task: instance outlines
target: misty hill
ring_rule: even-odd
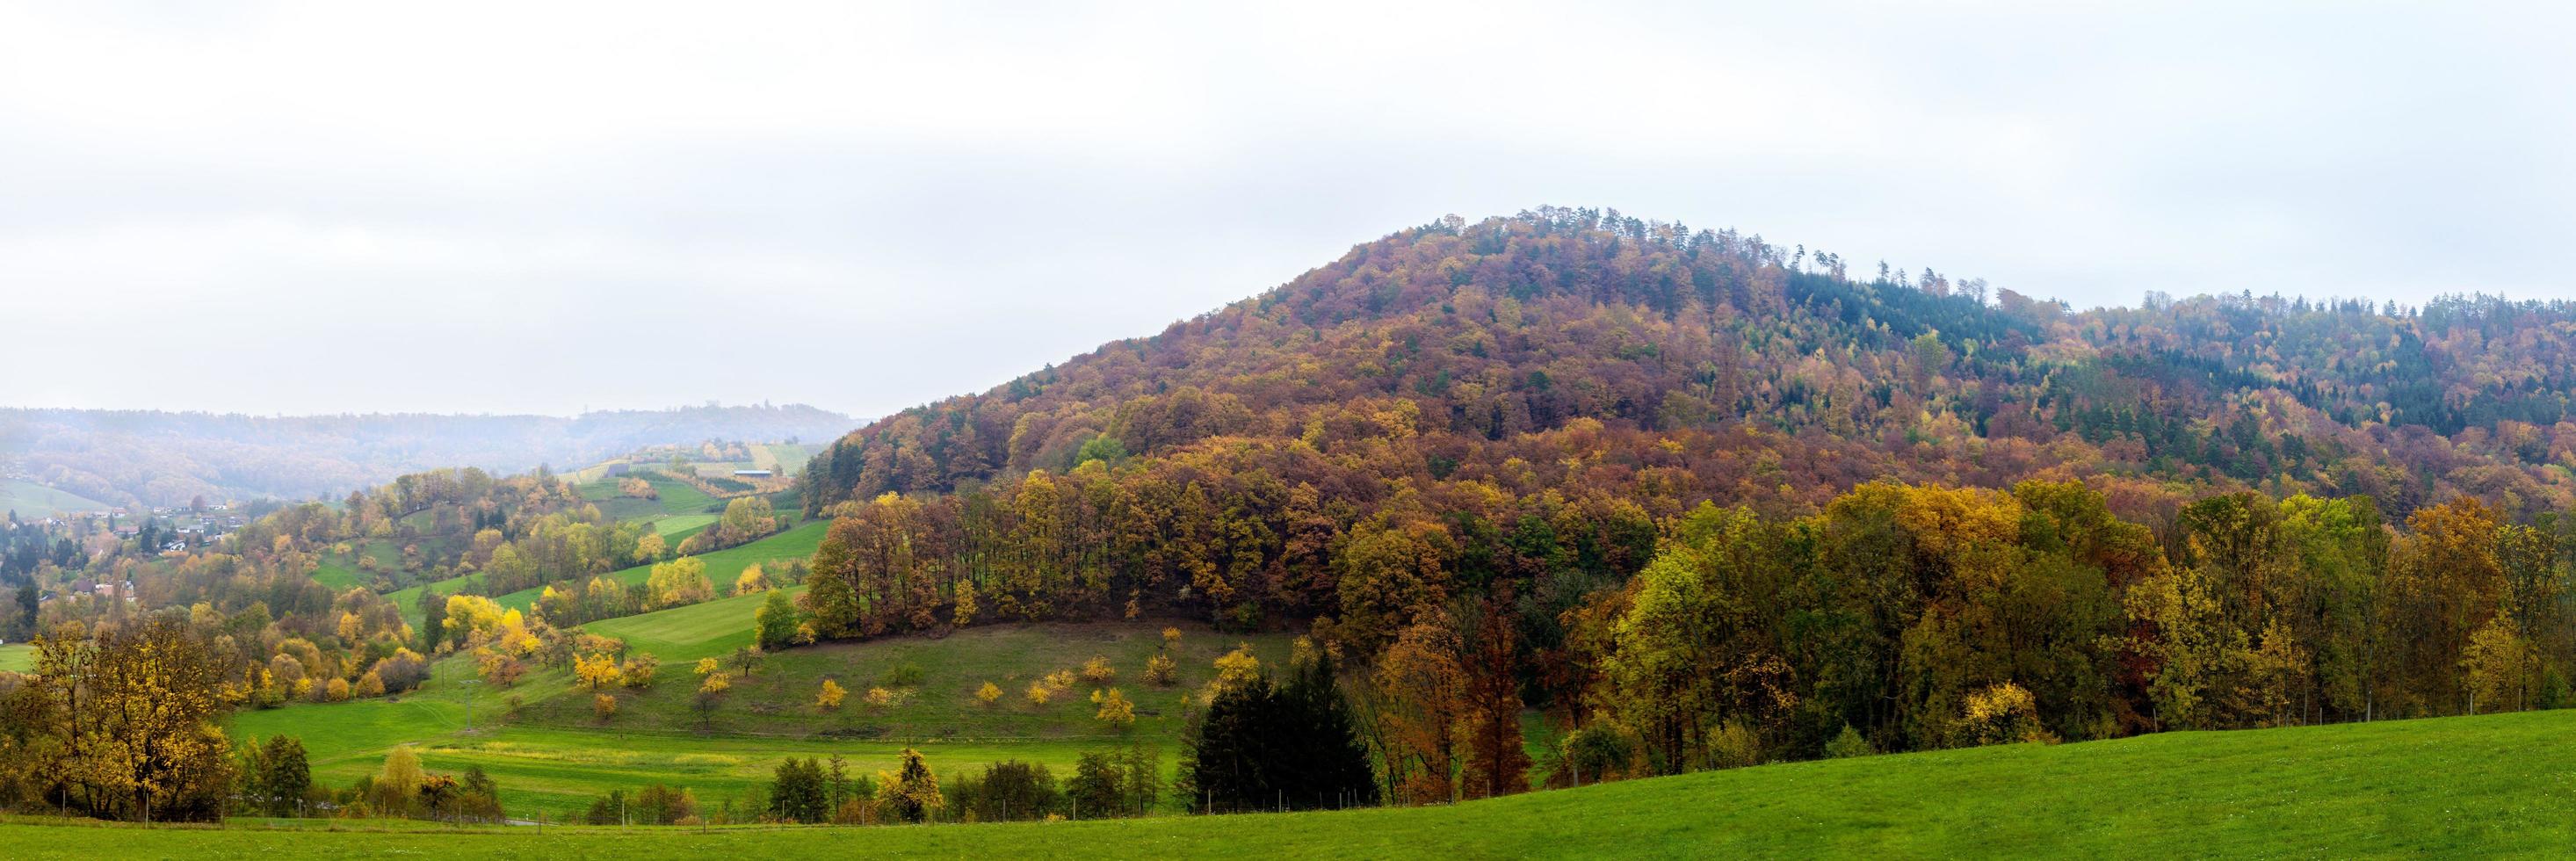
[[[706,440],[768,441],[819,440],[844,432],[855,423],[846,416],[803,405],[761,405],[590,412],[577,417],[401,414],[277,417],[225,414],[49,409],[0,409],[0,471],[105,502],[176,506],[199,494],[215,499],[330,497],[391,481],[396,475],[444,467],[476,466],[501,475],[546,465],[573,468],[649,446],[694,444]]]

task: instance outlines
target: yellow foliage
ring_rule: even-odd
[[[997,685],[990,681],[985,681],[976,692],[975,696],[982,705],[989,707],[994,705],[1002,695],[1002,691]]]
[[[1116,671],[1105,656],[1094,656],[1086,661],[1082,669],[1082,677],[1096,685],[1105,684],[1115,679]]]
[[[836,709],[841,706],[846,695],[846,690],[834,680],[826,678],[822,683],[815,704],[820,709]]]

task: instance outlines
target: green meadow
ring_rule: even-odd
[[[455,772],[478,765],[499,779],[513,815],[574,813],[606,791],[658,782],[688,787],[710,805],[753,796],[784,757],[842,755],[861,774],[892,767],[904,746],[918,746],[939,769],[972,768],[1009,759],[1037,762],[1067,774],[1081,754],[1141,743],[1161,751],[1166,772],[1174,768],[1186,697],[1213,677],[1213,659],[1245,641],[1269,664],[1287,659],[1286,636],[1229,637],[1189,624],[1174,654],[1179,676],[1168,689],[1143,680],[1144,664],[1163,643],[1159,624],[1049,624],[977,626],[941,638],[912,636],[786,649],[762,658],[709,713],[697,709],[695,659],[723,655],[750,642],[751,613],[762,596],[749,595],[598,623],[585,629],[628,639],[630,652],[652,652],[662,663],[653,685],[611,690],[620,710],[606,722],[595,717],[591,691],[578,689],[563,669],[534,673],[510,689],[471,683],[472,665],[460,656],[442,659],[425,688],[402,696],[326,704],[303,703],[236,715],[230,733],[239,738],[289,734],[304,741],[317,781],[344,785],[377,770],[393,746],[413,744],[431,770]],[[1108,658],[1120,677],[1108,683],[1136,702],[1137,722],[1123,731],[1099,723],[1087,696],[1100,685],[1078,680],[1042,706],[1031,703],[1025,689],[1050,672],[1076,670],[1094,655]],[[841,708],[821,709],[814,700],[827,677],[849,690]],[[989,680],[1006,692],[989,706],[974,692]],[[891,698],[882,706],[866,702],[870,687],[885,687]]]
[[[759,857],[865,853],[907,857],[1008,857],[1098,854],[1119,857],[1380,858],[1662,857],[1675,858],[1801,857],[1910,858],[1963,857],[2427,857],[2562,856],[2576,841],[2576,750],[2560,741],[2576,729],[2576,710],[2232,732],[2187,732],[2067,745],[2017,745],[1786,764],[1631,781],[1426,808],[1048,823],[847,828],[587,829],[496,827],[440,832],[403,822],[382,831],[306,832],[241,821],[225,829],[142,830],[128,826],[0,825],[17,858],[434,854],[441,857]],[[694,749],[687,764],[638,735],[599,758],[669,759],[651,778],[701,773],[727,758],[785,752],[788,743],[721,740]],[[924,747],[935,766],[1028,748]]]

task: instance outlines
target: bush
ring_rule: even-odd
[[[1105,656],[1094,656],[1085,662],[1081,671],[1083,678],[1096,685],[1105,685],[1114,680],[1117,672]]]
[[[1562,762],[1570,771],[1569,777],[1575,785],[1620,779],[1633,769],[1636,749],[1635,740],[1619,728],[1603,723],[1596,723],[1570,732],[1563,741]]]
[[[1834,759],[1867,756],[1876,754],[1877,750],[1855,729],[1847,723],[1840,733],[1823,747],[1825,757]]]
[[[602,693],[594,696],[594,713],[598,720],[604,723],[611,719],[617,713],[619,705],[615,695]]]
[[[977,700],[983,705],[989,707],[994,706],[1002,695],[1002,691],[994,682],[986,681],[975,693]]]
[[[879,685],[888,688],[899,688],[916,687],[920,684],[924,671],[916,664],[905,662],[890,667],[880,676]]]
[[[1165,653],[1159,652],[1147,661],[1145,677],[1151,684],[1168,687],[1176,683],[1176,662]]]

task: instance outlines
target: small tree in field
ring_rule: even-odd
[[[1030,684],[1026,691],[1026,698],[1032,706],[1041,707],[1047,705],[1052,695],[1052,690],[1042,681],[1035,681]]]
[[[1095,656],[1086,661],[1082,669],[1082,675],[1084,679],[1096,685],[1104,685],[1114,680],[1117,672],[1105,656]]]
[[[712,713],[719,700],[731,688],[731,676],[719,671],[706,676],[703,680],[697,696],[697,702],[702,718],[702,724],[711,724]]]
[[[715,674],[720,670],[721,664],[715,657],[705,657],[695,664],[695,674],[703,678]]]
[[[614,695],[605,693],[595,694],[593,703],[595,715],[600,722],[606,723],[617,713],[619,706],[617,699]]]
[[[1004,693],[997,685],[990,681],[985,681],[977,691],[975,695],[979,703],[987,707],[994,706]]]
[[[1177,648],[1182,638],[1182,632],[1176,627],[1166,627],[1161,633],[1165,650]]]
[[[871,687],[865,695],[865,700],[871,708],[882,709],[890,707],[894,704],[895,697],[892,691],[882,687]]]
[[[815,704],[819,709],[832,710],[840,707],[846,695],[847,691],[833,679],[825,679],[822,683]]]
[[[1167,687],[1176,683],[1176,662],[1167,654],[1159,652],[1147,661],[1145,677],[1152,684]]]
[[[1094,718],[1100,721],[1122,731],[1132,725],[1136,717],[1132,703],[1126,699],[1120,691],[1114,688],[1104,691],[1095,691],[1091,700],[1099,706]]]

